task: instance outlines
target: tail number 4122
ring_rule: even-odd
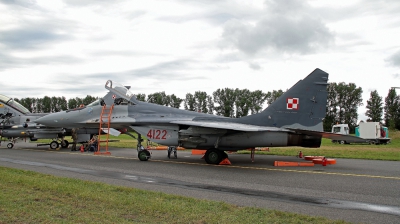
[[[167,134],[167,130],[151,129],[150,129],[147,134],[147,137],[150,139],[166,139]]]

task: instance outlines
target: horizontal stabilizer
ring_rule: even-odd
[[[288,128],[288,129],[296,132],[296,133],[309,135],[312,136],[319,136],[323,138],[327,138],[332,140],[336,140],[353,141],[361,141],[365,139],[358,137],[355,136],[339,134],[327,132],[323,132],[307,130],[298,129],[294,129]]]

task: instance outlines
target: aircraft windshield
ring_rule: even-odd
[[[28,109],[12,99],[12,98],[5,96],[0,94],[0,102],[9,106],[24,114],[31,113]]]
[[[98,99],[91,103],[87,105],[87,107],[91,107],[100,105],[101,98]]]
[[[109,79],[105,85],[105,88],[114,93],[119,96],[118,97],[118,98],[122,98],[128,101],[130,101],[134,94],[129,91],[126,87],[120,84],[116,83],[114,83],[110,80]]]

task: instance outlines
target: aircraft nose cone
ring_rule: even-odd
[[[51,115],[47,115],[42,117],[35,120],[35,123],[41,124],[47,126],[53,126],[58,124],[58,119],[52,115],[50,114]]]

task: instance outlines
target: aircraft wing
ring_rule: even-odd
[[[223,129],[241,131],[248,131],[252,132],[263,131],[280,131],[286,132],[290,131],[287,129],[272,127],[268,127],[262,126],[252,125],[237,123],[228,122],[210,121],[204,121],[182,120],[174,120],[176,121],[172,121],[169,123],[184,125],[188,125],[193,126],[210,128]]]
[[[357,141],[364,140],[362,138],[350,135],[336,134],[337,133],[323,132],[307,130],[297,129],[288,128],[288,129],[297,133],[309,135],[314,136],[319,136],[321,137],[330,139],[335,140],[353,141]]]

